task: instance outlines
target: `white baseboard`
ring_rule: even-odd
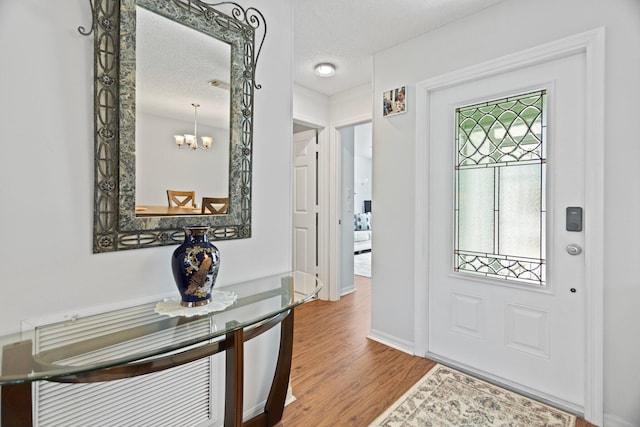
[[[293,394],[293,392],[291,386],[289,386],[287,390],[287,393],[285,401],[285,407],[292,403],[296,401],[297,399]]]
[[[637,423],[633,423],[622,419],[616,416],[610,414],[604,413],[604,427],[637,427],[638,425]]]
[[[414,356],[413,347],[413,342],[402,340],[397,339],[397,337],[375,330],[371,330],[368,335],[367,338],[378,342],[398,350],[409,354]]]
[[[342,289],[341,288],[341,292],[340,296],[343,297],[350,294],[355,292],[356,290],[356,288],[354,287],[348,287],[350,288]]]
[[[259,402],[251,408],[245,409],[243,412],[243,420],[248,420],[263,413],[265,406],[267,402],[266,399],[260,402]],[[293,393],[291,386],[289,385],[287,389],[287,392],[285,400],[285,407],[297,400]]]

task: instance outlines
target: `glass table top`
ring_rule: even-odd
[[[314,275],[296,271],[274,275],[227,286],[215,286],[216,290],[235,293],[238,299],[225,310],[189,317],[171,317],[154,312],[157,302],[150,303],[37,327],[33,330],[0,337],[1,361],[0,385],[58,378],[158,359],[225,340],[225,335],[239,330],[250,331],[316,296],[323,285]],[[25,363],[25,355],[31,355],[32,360]]]

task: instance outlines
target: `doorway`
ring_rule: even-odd
[[[318,239],[318,140],[317,130],[301,125],[294,125],[293,146],[293,223],[292,262],[293,270],[302,271],[314,275],[319,274]]]
[[[416,305],[416,352],[450,364],[577,413],[584,412],[586,419],[600,424],[602,415],[602,340],[596,333],[602,325],[602,205],[602,132],[592,132],[593,124],[601,122],[602,75],[598,73],[603,62],[602,33],[594,31],[419,83],[416,113],[426,119],[417,126],[418,138],[427,142],[418,150],[419,170],[416,181],[417,207],[427,209],[424,216],[416,221],[416,231],[425,245],[416,244],[416,259],[425,261],[416,267],[416,300],[426,305]],[[497,103],[523,120],[526,115],[512,109],[514,95],[524,97],[545,109],[547,117],[540,123],[549,143],[539,159],[526,158],[520,170],[514,163],[502,162],[502,155],[521,144],[519,121],[509,121],[508,132],[517,144],[501,150],[503,135],[497,124],[481,135],[473,130],[466,135],[456,136],[468,113],[491,111]],[[522,183],[525,170],[539,174],[528,187],[536,193],[541,189],[538,218],[525,226],[522,211],[511,217],[508,209],[532,206],[515,202],[503,204],[515,181]],[[525,229],[535,222],[539,222],[539,253],[512,254],[514,248],[524,242],[518,237],[507,254],[501,252],[511,233],[502,233],[514,224]],[[481,155],[486,137],[491,139],[491,154],[483,171],[466,162],[475,155],[465,151],[464,140],[470,138]],[[463,215],[471,207],[475,208],[473,233],[488,224],[485,236],[467,234],[468,218]],[[576,207],[584,207],[584,227],[575,225],[571,218]],[[477,221],[485,201],[490,199],[491,221]],[[539,132],[532,120],[524,134]],[[474,197],[481,191],[490,191],[493,197]],[[527,193],[517,189],[511,196]]]
[[[354,256],[354,274],[360,276],[371,277],[372,207],[372,127],[371,123],[355,126],[354,133]]]
[[[354,125],[339,128],[340,172],[340,209],[341,227],[339,240],[340,244],[340,259],[339,292],[341,296],[355,291],[355,274],[371,278],[372,210],[372,127],[371,122]]]
[[[567,253],[563,248],[570,244],[584,247],[584,231],[569,231],[563,219],[566,206],[584,207],[584,118],[581,107],[584,103],[584,56],[573,56],[440,90],[431,97],[431,140],[451,142],[431,144],[429,170],[433,178],[429,191],[429,326],[429,353],[478,369],[553,398],[564,406],[575,410],[584,406],[584,358],[565,356],[584,347],[585,324],[583,255]]]

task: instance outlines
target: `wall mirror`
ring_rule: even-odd
[[[255,68],[266,33],[264,16],[254,8],[246,9],[234,2],[209,3],[199,0],[96,0],[93,19],[95,70],[95,141],[94,236],[93,249],[95,253],[175,244],[183,241],[183,227],[189,225],[206,225],[210,227],[210,240],[247,238],[251,236],[251,188],[254,90],[261,87],[255,83]],[[169,201],[168,190],[193,193],[194,198],[179,208]],[[206,203],[219,209],[202,209],[202,198],[215,198],[216,204]],[[196,135],[198,148],[189,145],[190,135]]]

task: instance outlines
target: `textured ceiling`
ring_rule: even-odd
[[[211,86],[208,82],[213,79],[229,84],[230,54],[230,46],[217,40],[213,42],[211,37],[138,7],[136,18],[136,103],[139,110],[150,114],[188,121],[194,121],[195,112],[192,103],[198,104],[198,122],[214,127],[227,128],[230,120],[230,94],[229,90]]]
[[[373,54],[425,33],[504,0],[320,0],[294,0],[294,83],[328,96],[372,81]],[[330,62],[336,65],[336,75],[329,78],[316,77],[312,69],[319,62]]]
[[[371,84],[374,53],[391,47],[504,0],[293,0],[294,16],[294,83],[329,96],[364,84]],[[194,119],[193,103],[199,103],[198,122],[217,127],[226,127],[229,121],[229,91],[207,85],[208,80],[219,79],[228,83],[229,46],[221,42],[211,43],[211,38],[142,9],[138,7],[137,26],[137,105],[140,110],[153,114],[189,121]],[[336,75],[327,79],[315,76],[313,66],[320,62],[330,62],[336,64]]]

